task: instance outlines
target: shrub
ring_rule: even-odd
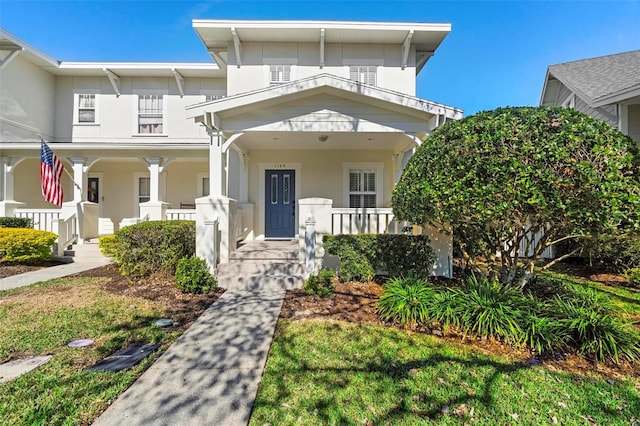
[[[103,255],[110,258],[115,260],[117,258],[118,248],[118,241],[115,235],[108,235],[98,238],[98,244],[100,249]]]
[[[332,269],[324,269],[319,272],[317,276],[311,275],[304,283],[303,287],[306,294],[315,294],[323,297],[327,297],[335,293],[335,289],[334,282],[335,274]]]
[[[617,362],[621,358],[633,360],[640,358],[640,336],[629,323],[625,323],[621,318],[610,311],[609,307],[592,303],[597,297],[578,297],[568,300],[556,298],[553,310],[559,321],[570,337],[572,343],[576,348],[579,354],[601,361],[611,359]],[[598,295],[597,300],[603,300]]]
[[[458,328],[462,326],[461,320],[462,318],[462,307],[463,305],[462,301],[463,295],[459,289],[452,288],[450,289],[444,289],[436,292],[428,308],[429,315],[432,320],[439,322],[442,326],[445,332],[452,326]]]
[[[369,281],[374,277],[377,271],[387,271],[389,275],[393,277],[408,274],[425,277],[430,274],[435,256],[429,244],[429,237],[422,235],[416,236],[400,234],[388,235],[360,234],[356,235],[337,235],[324,237],[324,246],[328,253],[340,257],[340,268],[339,273],[341,280],[346,281],[357,279]]]
[[[31,219],[27,218],[9,217],[0,217],[0,228],[32,228]]]
[[[195,253],[195,221],[171,220],[169,221],[155,221],[143,222],[122,228],[115,233],[117,243],[116,260],[119,265],[121,273],[133,279],[138,279],[156,271],[163,271],[174,274],[179,260],[185,257],[192,257]]]
[[[624,275],[632,286],[635,287],[640,287],[640,267],[636,267],[634,268],[630,268],[624,271]]]
[[[416,324],[422,324],[429,320],[429,307],[435,295],[434,291],[423,278],[411,277],[396,277],[387,282],[384,290],[378,302],[378,311],[380,315],[385,321],[396,322],[404,326],[408,326]]]
[[[217,281],[213,278],[208,269],[206,261],[194,256],[183,258],[179,261],[176,268],[175,277],[176,283],[179,289],[184,293],[193,293],[197,294],[210,292],[215,290],[217,286]]]
[[[47,260],[52,257],[53,250],[53,246],[57,238],[56,234],[47,231],[43,231],[25,228],[0,228],[0,261],[33,262]]]
[[[589,251],[589,255],[593,264],[618,272],[622,272],[627,269],[631,268],[640,267],[640,237],[635,236],[623,239],[611,238],[602,238],[597,241]]]
[[[523,331],[522,342],[528,346],[539,354],[550,352],[553,353],[557,350],[563,350],[567,348],[570,340],[570,335],[566,328],[561,322],[554,318],[543,314],[538,314],[531,312],[527,312],[524,316],[522,324]]]
[[[462,304],[462,311],[461,328],[466,332],[470,332],[478,336],[487,337],[493,337],[514,343],[522,341],[522,329],[520,325],[525,313],[530,306],[530,301],[525,298],[520,289],[494,281],[490,281],[485,276],[479,279],[473,274],[464,284],[461,300]]]

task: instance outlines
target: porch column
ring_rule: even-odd
[[[71,159],[72,163],[73,175],[73,202],[78,203],[86,200],[87,177],[87,173],[86,160],[83,158],[75,157]]]
[[[220,132],[216,132],[212,130],[207,130],[210,137],[209,158],[209,186],[210,184],[209,193],[211,197],[218,197],[225,196],[224,191],[223,170],[224,168],[222,150],[222,136]]]
[[[148,215],[149,220],[164,220],[168,203],[164,202],[160,194],[161,186],[162,173],[164,169],[163,162],[164,159],[159,157],[152,157],[145,160],[149,171],[150,181],[150,201],[140,204],[140,216],[143,217]]]
[[[17,163],[14,158],[8,157],[1,157],[0,160],[1,175],[0,198],[0,217],[13,217],[16,208],[18,208],[24,204],[14,200],[14,178],[13,173],[15,166]]]
[[[241,167],[239,179],[239,201],[244,203],[248,202],[249,178],[249,164],[250,158],[248,154],[239,154],[241,162]]]

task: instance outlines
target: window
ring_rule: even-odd
[[[376,181],[376,170],[372,169],[349,169],[349,208],[375,208],[377,204]]]
[[[202,186],[202,190],[201,192],[203,197],[205,197],[209,195],[210,185],[209,177],[203,177],[201,178]]]
[[[163,134],[163,95],[140,95],[138,98],[138,134]]]
[[[349,76],[350,80],[358,82],[364,84],[373,85],[377,84],[377,66],[350,66],[350,75]]]
[[[150,201],[150,177],[138,177],[138,203],[142,203]]]
[[[79,94],[78,98],[77,123],[96,123],[96,94]]]
[[[277,85],[289,82],[291,81],[291,65],[270,65],[270,79],[269,81],[271,86]]]

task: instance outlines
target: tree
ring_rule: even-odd
[[[394,213],[399,220],[407,220],[417,224],[448,224],[454,229],[454,237],[468,260],[479,254],[488,260],[490,273],[505,282],[525,285],[533,271],[533,266],[545,249],[562,241],[633,230],[640,228],[640,159],[637,146],[631,139],[607,124],[574,110],[554,107],[514,107],[482,112],[458,121],[450,122],[427,137],[408,164],[393,194],[392,202]]]

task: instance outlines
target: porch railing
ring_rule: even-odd
[[[54,224],[60,217],[60,210],[56,209],[15,209],[15,217],[24,218],[29,218],[34,229],[39,230],[58,233],[54,229],[55,225]]]
[[[167,209],[165,214],[166,220],[196,220],[196,209]]]
[[[58,257],[63,257],[64,255],[65,248],[77,241],[78,234],[77,227],[77,216],[75,212],[66,217],[57,219],[54,223],[54,231],[58,236],[56,253]]]
[[[395,220],[392,209],[390,208],[370,208],[366,209],[358,208],[332,208],[332,234],[360,234],[364,233],[379,234],[388,234],[415,233],[414,227],[408,222]]]

